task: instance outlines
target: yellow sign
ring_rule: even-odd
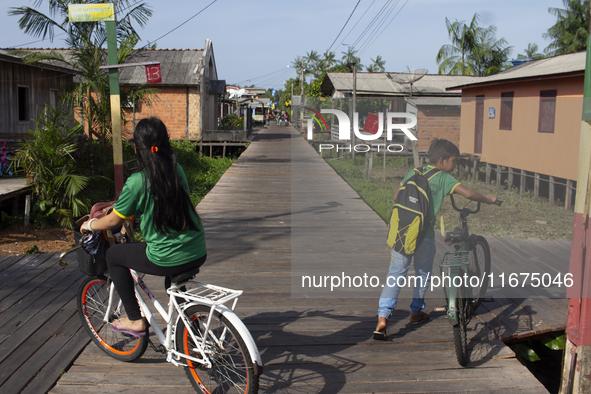
[[[71,4],[68,6],[69,12],[69,22],[85,22],[108,21],[115,21],[113,4],[108,3],[106,4]]]

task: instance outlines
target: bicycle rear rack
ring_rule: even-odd
[[[243,294],[243,290],[236,290],[194,281],[189,281],[170,287],[167,291],[167,293],[187,300],[188,301],[193,301],[213,306],[224,304],[239,297]],[[188,287],[188,284],[192,286],[185,291],[181,291],[178,286],[183,286]],[[235,307],[237,301],[236,299],[233,306],[232,311]]]
[[[469,264],[469,251],[455,251],[451,252],[446,252],[443,259],[440,263],[440,268],[462,267]]]

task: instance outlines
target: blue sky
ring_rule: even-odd
[[[249,0],[218,0],[205,11],[180,28],[157,42],[158,48],[203,48],[205,39],[210,38],[213,43],[219,77],[230,83],[253,84],[264,87],[282,88],[284,80],[296,74],[288,67],[296,56],[303,56],[312,49],[323,53],[334,41],[358,0],[291,1]],[[436,54],[441,46],[449,43],[444,19],[470,21],[475,12],[481,16],[480,26],[496,25],[498,38],[504,37],[513,48],[512,58],[523,52],[529,43],[537,43],[541,51],[550,43],[541,36],[556,20],[548,11],[549,7],[563,8],[562,0],[391,0],[361,0],[355,12],[332,49],[339,59],[346,47],[342,43],[350,45],[355,42],[363,64],[368,64],[379,54],[386,62],[386,70],[396,72],[416,68],[426,68],[431,73],[437,73]],[[158,38],[207,6],[212,0],[145,0],[155,12],[145,29],[140,32],[143,44]],[[33,6],[33,1],[3,0],[0,15],[0,47],[13,47],[37,40],[22,33],[18,26],[18,17],[8,16],[8,7]],[[64,47],[63,43],[58,36],[53,43],[48,40],[25,45],[29,47]],[[362,33],[377,14],[385,22],[374,32],[372,27],[363,38]],[[47,13],[47,0],[39,10]],[[383,5],[392,7],[379,14]]]

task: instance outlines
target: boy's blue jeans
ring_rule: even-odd
[[[414,255],[407,255],[402,253],[398,253],[392,250],[392,257],[386,282],[379,300],[378,317],[384,317],[388,320],[396,306],[401,287],[399,285],[405,285],[404,280],[399,278],[406,278],[411,262],[414,256],[414,262],[415,276],[418,278],[410,283],[414,282],[413,299],[410,306],[412,314],[419,314],[422,309],[425,308],[424,297],[430,281],[433,262],[436,251],[435,238],[425,238],[420,245]],[[408,279],[406,285],[408,286]]]

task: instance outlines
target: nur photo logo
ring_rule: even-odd
[[[352,129],[355,137],[364,141],[376,141],[382,138],[385,129],[385,136],[386,142],[392,142],[394,135],[403,133],[410,141],[416,141],[417,137],[409,130],[417,125],[417,119],[416,115],[410,113],[392,112],[387,112],[385,117],[383,112],[378,112],[377,115],[371,113],[366,117],[365,124],[362,132],[359,128],[359,113],[354,111],[353,116]],[[320,113],[310,108],[305,107],[305,109],[311,112],[311,118],[307,120],[307,140],[313,140],[314,126],[315,121],[322,130],[329,131],[328,125],[322,114],[331,114],[336,116],[338,123],[338,141],[351,141],[351,121],[349,117],[345,112],[335,109],[321,109]],[[382,147],[393,153],[404,151],[404,145],[397,143],[372,143],[370,144],[358,144],[345,146],[341,146],[333,144],[319,144],[319,151],[337,149],[337,151],[341,150],[361,152],[367,152],[373,149],[377,149],[378,153]],[[411,120],[402,124],[398,119]]]

